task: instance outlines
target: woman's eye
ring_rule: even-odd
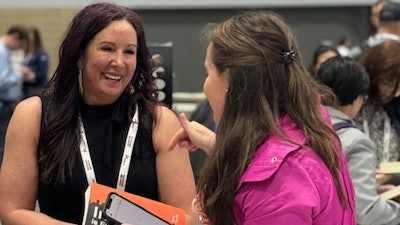
[[[111,47],[106,46],[99,48],[103,51],[110,51],[113,49]]]
[[[134,53],[135,55],[135,51],[133,50],[126,50],[125,53],[133,55]]]

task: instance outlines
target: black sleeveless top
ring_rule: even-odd
[[[116,187],[121,161],[130,122],[126,115],[123,104],[118,101],[112,105],[102,106],[91,106],[87,105],[81,101],[81,116],[84,126],[88,144],[97,182],[112,187]],[[79,150],[75,156],[75,160],[72,173],[72,177],[68,177],[65,183],[58,185],[40,182],[38,197],[40,211],[56,219],[76,224],[82,224],[84,205],[84,193],[88,185],[85,172]],[[134,146],[125,191],[159,201],[155,157],[156,159],[155,151],[152,142],[152,134],[147,132],[139,127]]]

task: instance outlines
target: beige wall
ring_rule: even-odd
[[[58,63],[58,52],[59,46],[64,36],[64,34],[73,16],[77,13],[79,9],[0,9],[0,22],[1,20],[0,33],[1,35],[5,33],[10,26],[14,25],[19,24],[27,26],[36,26],[40,30],[44,49],[48,52],[50,58],[50,62],[49,77],[53,74],[56,67]]]

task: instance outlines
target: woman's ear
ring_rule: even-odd
[[[78,60],[77,63],[77,67],[80,69],[84,68],[83,67],[83,61],[82,63],[83,58],[82,60],[83,56],[81,55]]]

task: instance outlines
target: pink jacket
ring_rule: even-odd
[[[312,225],[355,225],[355,210],[354,191],[346,161],[343,154],[340,155],[342,163],[341,180],[344,191],[348,199],[348,208],[343,208],[340,202],[333,179],[328,169],[319,156],[313,151],[285,141],[273,134],[257,151],[254,158],[240,180],[233,208],[236,221],[238,225]],[[306,143],[306,138],[303,133],[289,117],[285,116],[280,120],[280,124],[285,133],[292,139],[302,144]]]

